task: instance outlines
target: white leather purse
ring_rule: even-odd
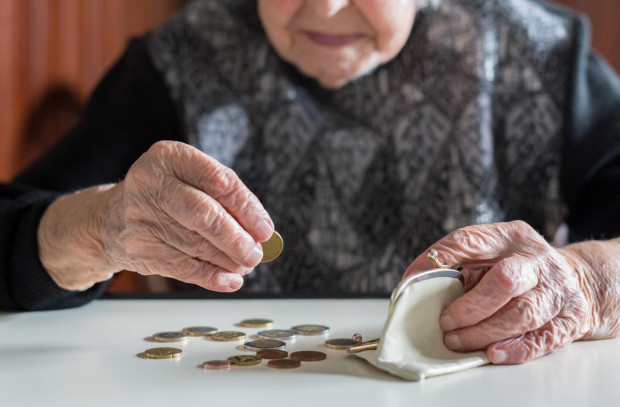
[[[463,278],[459,271],[447,269],[437,269],[412,276],[402,281],[393,292],[390,304],[390,309],[377,349],[356,353],[359,357],[364,359],[376,367],[407,380],[418,381],[434,376],[457,372],[489,363],[484,351],[465,353],[454,352],[445,347],[443,339],[444,334],[439,324],[439,317],[443,309],[464,293]]]

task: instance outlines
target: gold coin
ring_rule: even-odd
[[[154,333],[152,337],[155,341],[162,342],[177,342],[184,341],[188,338],[188,334],[184,332],[170,331],[165,332]]]
[[[265,263],[270,262],[276,259],[281,253],[283,249],[283,240],[280,234],[275,230],[270,239],[265,242],[261,242],[263,253],[263,257],[260,263]]]
[[[240,322],[240,325],[244,327],[261,328],[269,328],[273,326],[274,322],[274,321],[267,319],[247,319]]]
[[[251,366],[260,364],[262,359],[260,357],[252,355],[238,355],[236,356],[232,356],[227,359],[234,365],[239,366]]]
[[[325,360],[327,356],[325,353],[314,351],[297,351],[299,352],[294,352],[290,354],[290,358],[301,362],[305,362],[320,361]]]
[[[325,346],[330,349],[341,350],[345,350],[351,347],[352,346],[356,345],[356,342],[352,339],[343,338],[339,338],[337,339],[332,339],[325,341]]]
[[[214,333],[209,337],[213,340],[218,341],[238,341],[243,340],[246,338],[246,334],[242,332],[232,331],[219,331]]]
[[[158,359],[165,359],[180,358],[182,355],[182,350],[177,348],[165,347],[156,347],[158,348],[153,348],[145,350],[144,353],[147,358]]]

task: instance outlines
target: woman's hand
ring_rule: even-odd
[[[241,276],[250,272],[262,259],[261,241],[269,239],[273,232],[273,223],[258,200],[232,171],[193,147],[179,142],[163,141],[155,144],[133,164],[123,183],[95,188],[64,197],[54,202],[46,212],[39,228],[39,241],[42,263],[59,286],[67,289],[82,290],[120,270],[130,270],[146,275],[157,274],[195,284],[214,291],[236,291],[244,283]]]
[[[606,242],[588,242],[562,249],[554,249],[525,222],[514,222],[468,227],[457,230],[428,248],[437,250],[439,261],[451,268],[462,268],[467,293],[456,300],[441,313],[440,324],[445,333],[445,343],[448,348],[457,351],[468,351],[486,349],[491,362],[497,364],[516,364],[525,362],[567,345],[576,340],[618,336],[620,285],[618,269],[598,269],[593,266],[596,262],[619,265],[618,242],[609,242],[610,247],[603,247]],[[405,276],[436,267],[424,252],[407,269]],[[597,285],[607,283],[614,287],[616,294],[603,299]],[[605,327],[600,321],[606,317],[608,321]]]

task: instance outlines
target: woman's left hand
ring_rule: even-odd
[[[451,268],[462,268],[467,293],[445,308],[440,317],[440,324],[445,333],[445,343],[448,348],[457,351],[469,351],[487,349],[487,356],[493,364],[518,364],[539,357],[584,337],[591,328],[593,321],[593,300],[586,281],[586,264],[580,257],[567,250],[553,248],[537,232],[523,221],[466,227],[455,231],[429,247],[437,251],[439,261]],[[405,276],[436,267],[425,251],[406,270]]]

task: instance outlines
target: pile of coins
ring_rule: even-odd
[[[244,341],[243,348],[248,351],[255,352],[255,355],[233,355],[224,360],[213,360],[205,361],[202,365],[205,370],[227,370],[234,366],[255,366],[260,364],[263,359],[268,360],[267,366],[276,369],[291,369],[300,367],[302,362],[315,362],[325,360],[328,355],[322,352],[306,350],[289,353],[285,350],[287,345],[285,341],[294,339],[300,336],[307,336],[326,335],[331,328],[323,325],[306,324],[293,326],[289,329],[264,329],[257,332],[256,336],[261,339],[246,340],[247,336],[245,332],[235,331],[219,331],[216,327],[202,326],[196,326],[184,328],[179,331],[166,331],[153,334],[152,339],[159,342],[182,342],[191,337],[202,337],[215,341]],[[180,358],[183,353],[181,349],[169,347],[160,347],[145,350],[144,354],[147,358],[160,359]],[[351,339],[342,338],[325,340],[325,346],[330,349],[339,350],[345,350],[361,342],[361,336],[355,336]],[[237,326],[252,328],[272,328],[274,324],[273,320],[256,318],[241,321]]]

